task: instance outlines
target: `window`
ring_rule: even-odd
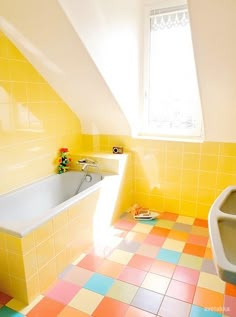
[[[201,109],[193,51],[192,46],[191,33],[187,6],[185,4],[176,6],[163,8],[149,8],[146,13],[146,20],[148,27],[146,28],[145,61],[144,96],[145,94],[142,120],[142,135],[153,135],[162,137],[189,138],[201,138],[203,133]]]

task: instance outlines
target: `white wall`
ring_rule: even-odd
[[[141,0],[88,0],[84,1],[72,0],[59,0],[60,3],[72,24],[99,70],[104,78],[111,91],[130,123],[133,131],[138,121],[137,112],[140,100],[140,31],[142,27],[141,22]]]
[[[192,34],[198,73],[199,83],[202,100],[205,130],[206,139],[210,141],[221,141],[236,142],[236,0],[189,0],[189,7],[192,26]]]

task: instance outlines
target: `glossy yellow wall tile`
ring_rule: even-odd
[[[22,55],[1,31],[0,33],[0,147],[1,153],[5,154],[0,156],[1,176],[5,181],[0,183],[0,193],[4,193],[40,178],[56,172],[58,149],[61,147],[68,147],[71,152],[77,151],[81,149],[81,131],[79,119],[74,114],[42,77]]]
[[[208,142],[201,143],[173,142],[153,140],[135,139],[125,136],[100,135],[92,136],[87,135],[86,138],[90,140],[90,151],[93,144],[93,137],[96,137],[96,151],[106,151],[111,153],[113,145],[119,145],[124,146],[125,150],[133,153],[133,202],[155,210],[175,212],[188,216],[197,217],[207,219],[211,204],[223,188],[231,184],[236,184],[236,143],[230,143]]]

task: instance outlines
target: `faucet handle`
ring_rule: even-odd
[[[85,158],[81,159],[76,162],[79,164],[96,164],[97,162],[91,159]]]
[[[81,159],[77,161],[77,164],[83,164],[87,163],[86,159]]]

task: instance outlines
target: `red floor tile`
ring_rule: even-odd
[[[203,227],[208,228],[208,221],[203,219],[196,218],[194,221],[193,225]]]
[[[189,284],[196,285],[197,285],[198,280],[199,278],[200,272],[197,270],[185,267],[180,266],[176,266],[176,268],[172,278],[176,280],[184,282]]]
[[[231,296],[236,297],[236,285],[228,283],[226,283],[225,294]]]
[[[12,297],[2,292],[0,292],[0,304],[4,305],[12,299]]]
[[[160,214],[158,218],[161,219],[175,221],[178,217],[179,215],[169,212],[164,212],[160,213]]]
[[[166,295],[192,304],[194,296],[196,287],[193,285],[178,281],[172,280],[171,280],[170,284],[166,293]]]
[[[67,306],[59,313],[58,317],[89,317],[89,315],[74,308],[69,306]]]
[[[79,262],[77,266],[87,269],[87,270],[96,271],[98,267],[102,264],[103,260],[104,259],[100,257],[95,255],[88,254]]]
[[[186,243],[185,248],[184,246],[183,252],[191,255],[202,257],[204,257],[205,251],[206,251],[206,247],[201,246],[193,244]]]
[[[145,277],[147,273],[146,271],[140,270],[139,269],[127,266],[126,266],[123,271],[119,276],[118,279],[131,284],[138,286],[140,286],[145,278]]]
[[[148,271],[155,260],[151,258],[144,256],[136,254],[131,258],[131,259],[128,264],[128,266],[130,266],[141,270]]]
[[[209,239],[208,238],[208,237],[201,236],[197,235],[190,234],[187,240],[187,243],[199,245],[204,246],[206,247]]]
[[[118,301],[111,298],[105,297],[104,298],[95,310],[92,315],[94,317],[109,317],[107,316],[116,317],[124,317],[129,307],[129,305]]]
[[[54,300],[46,297],[45,297],[26,315],[29,317],[54,317],[58,316],[65,306],[65,305]]]

